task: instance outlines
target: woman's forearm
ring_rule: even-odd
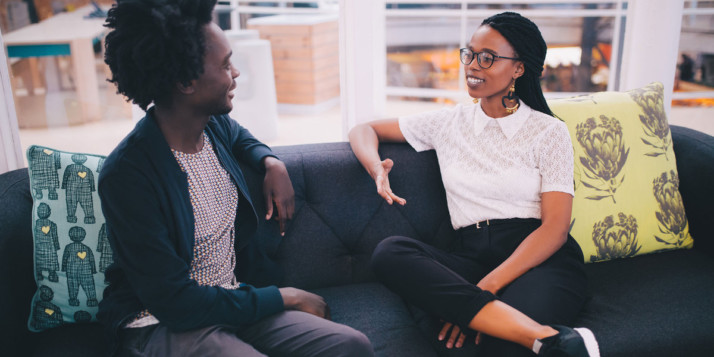
[[[381,159],[378,152],[379,140],[375,131],[369,124],[361,124],[356,126],[350,131],[348,136],[351,147],[358,160],[373,179],[374,179],[374,167],[380,163]]]
[[[493,292],[497,291],[509,284],[529,270],[541,264],[555,253],[566,242],[570,225],[572,206],[572,195],[564,192],[544,192],[541,196],[541,226],[535,230],[523,240],[512,254],[500,265],[486,276],[479,284]]]
[[[483,278],[480,284],[482,288],[493,292],[497,292],[531,269],[539,265],[549,258],[562,247],[567,238],[567,231],[563,231],[554,227],[550,227],[542,225],[526,237],[511,255],[511,256]]]

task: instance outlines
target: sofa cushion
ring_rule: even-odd
[[[96,187],[104,156],[64,152],[41,146],[31,146],[27,151],[30,181],[30,190],[33,197],[32,224],[34,247],[34,277],[38,287],[33,299],[28,327],[32,331],[40,331],[70,323],[95,321],[99,303],[105,286],[104,271],[112,261],[112,253],[107,240],[104,218],[100,206]]]
[[[48,329],[37,334],[36,341],[42,342],[25,346],[25,348],[33,350],[30,354],[28,349],[19,355],[36,356],[71,357],[82,356],[108,356],[107,345],[104,341],[104,328],[98,323],[88,323],[86,324],[67,324],[60,328]]]
[[[30,333],[27,328],[30,301],[37,288],[33,279],[32,242],[32,236],[30,223],[32,200],[29,190],[29,179],[27,169],[20,169],[0,175],[0,201],[2,205],[0,209],[0,262],[0,304],[3,307],[0,320],[0,346],[2,346],[2,354],[10,356],[21,356],[28,355],[26,346],[32,346],[32,339],[35,334]]]
[[[705,253],[697,250],[677,250],[654,255],[647,255],[624,260],[615,260],[586,266],[592,298],[586,304],[576,324],[590,328],[598,338],[602,356],[712,356],[714,352],[714,341],[711,337],[714,330],[714,260]]]
[[[316,289],[312,291],[323,297],[330,307],[333,321],[347,325],[364,333],[372,343],[376,355],[383,356],[408,356],[412,357],[429,356],[436,356],[436,353],[419,329],[402,299],[379,283],[365,283],[336,287]]]
[[[295,214],[279,246],[267,250],[284,268],[284,279],[280,284],[306,289],[368,282],[376,280],[369,266],[372,251],[381,240],[392,235],[402,235],[421,240],[440,248],[448,248],[456,236],[451,226],[437,161],[433,151],[418,153],[405,144],[386,144],[380,146],[381,156],[393,158],[396,165],[389,178],[395,192],[411,202],[404,206],[387,204],[376,192],[374,182],[360,165],[347,143],[318,144],[275,148],[275,153],[286,163],[295,191]],[[259,194],[258,177],[246,170],[246,177],[251,186],[251,193]],[[263,222],[259,225],[257,235],[272,234],[264,227],[274,222]],[[257,210],[262,210],[262,200],[256,200]]]
[[[663,86],[659,83],[653,83],[647,86],[627,92],[602,92],[584,96],[549,101],[551,108],[556,116],[565,121],[571,134],[575,157],[575,193],[571,233],[583,250],[586,262],[593,262],[679,248],[691,248],[693,243],[679,190],[679,180],[669,127],[663,105]]]

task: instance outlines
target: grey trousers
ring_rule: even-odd
[[[261,320],[251,327],[240,331],[224,326],[212,326],[185,332],[171,332],[164,325],[160,324],[139,328],[126,328],[121,331],[119,356],[232,356],[249,357],[260,356],[331,357],[348,356],[353,357],[374,356],[373,348],[365,335],[353,328],[298,311],[285,311]]]

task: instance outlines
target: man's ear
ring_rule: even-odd
[[[176,84],[176,87],[179,92],[180,93],[185,95],[192,94],[195,92],[194,81],[191,81],[186,84],[180,82]]]

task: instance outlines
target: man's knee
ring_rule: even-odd
[[[374,356],[373,348],[368,338],[361,332],[346,326],[340,330],[335,337],[335,344],[333,349],[336,354],[329,354],[332,356],[357,357],[369,357]]]

